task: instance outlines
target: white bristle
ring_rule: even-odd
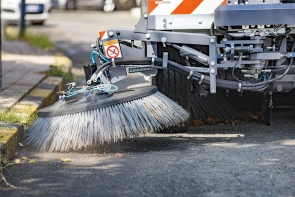
[[[158,92],[149,96],[139,99],[103,108],[68,115],[52,117],[38,117],[29,130],[24,140],[24,144],[31,148],[44,151],[61,151],[78,150],[84,147],[88,147],[97,144],[102,144],[106,142],[116,142],[117,140],[150,132],[155,132],[166,127],[173,126],[189,118],[189,113],[180,106],[161,93]]]

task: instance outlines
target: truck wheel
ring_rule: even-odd
[[[40,25],[40,26],[44,24],[45,21],[43,20],[39,21],[32,21],[31,24],[34,25]]]
[[[135,0],[115,0],[115,5],[116,9],[121,10],[128,10],[134,7],[135,7],[136,3],[135,4]]]

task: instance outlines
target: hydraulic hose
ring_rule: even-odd
[[[162,66],[163,58],[141,57],[123,57],[121,58],[111,59],[111,61],[103,64],[99,67],[90,80],[92,80],[97,77],[101,76],[103,72],[107,69],[112,66],[119,65],[132,65],[137,66],[147,65],[156,66],[155,68]],[[227,80],[217,79],[216,82],[217,87],[235,90],[241,89],[242,90],[261,91],[265,90],[268,86],[268,84],[285,76],[289,71],[292,66],[294,57],[292,57],[288,66],[284,73],[277,77],[271,79],[267,79],[266,81],[255,83],[247,83],[239,81],[231,81]],[[188,76],[191,76],[193,80],[197,80],[198,81],[202,80],[205,84],[210,84],[210,77],[197,72],[193,72],[188,68],[177,63],[169,60],[167,60],[167,68]],[[295,48],[295,40],[292,47],[291,52],[293,52]]]
[[[288,66],[284,73],[277,77],[261,82],[254,84],[257,85],[264,85],[275,81],[282,78],[283,77],[288,73],[291,68],[293,63],[294,57],[292,57]],[[295,46],[295,42],[294,40],[292,47],[291,52],[294,52]],[[248,84],[244,84],[242,85],[246,85]]]
[[[133,66],[140,65],[150,65],[161,66],[163,61],[163,59],[161,58],[141,57],[127,57],[129,58],[122,57],[124,58],[120,58],[112,59],[112,61],[105,63],[100,66],[95,73],[97,75],[101,72],[105,71],[108,68],[113,65],[135,65]],[[167,61],[167,68],[175,71],[181,74],[188,75],[192,72],[189,68],[183,66],[175,62],[168,60]],[[193,74],[196,78],[200,78],[202,75],[201,73],[195,72]]]

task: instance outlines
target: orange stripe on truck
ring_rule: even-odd
[[[183,0],[181,3],[171,14],[189,14],[191,13],[201,4],[203,0]]]
[[[150,14],[159,4],[157,3],[162,1],[163,0],[148,0],[148,14]]]
[[[154,14],[152,15],[159,14],[167,15],[176,14],[191,14],[203,3],[205,3],[205,5],[209,5],[208,4],[211,0],[184,0],[178,2],[180,2],[178,6],[176,5],[175,9],[170,13],[170,11],[166,10],[164,5],[167,4],[167,6],[171,4],[172,3],[176,3],[172,1],[174,0],[148,0],[148,14]],[[212,10],[216,9],[218,5],[218,2],[216,5],[216,0],[212,0],[212,5],[215,6],[212,8],[208,10]],[[225,0],[223,1],[219,1],[222,2],[221,5],[226,5],[226,1]],[[155,10],[160,4],[161,6],[160,10],[155,11]],[[202,10],[204,9],[202,6]]]

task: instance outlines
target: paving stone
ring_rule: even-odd
[[[12,91],[7,89],[6,89],[0,92],[0,105],[4,106],[5,107],[10,107],[18,101],[23,97],[25,93],[21,92]]]
[[[45,72],[49,67],[50,64],[57,64],[57,58],[50,52],[46,52],[40,49],[31,46],[24,42],[19,41],[9,42],[4,40],[2,44],[3,76],[3,88],[0,92],[0,112],[4,112],[9,108],[11,112],[18,114],[22,117],[29,116],[33,113],[35,113],[37,109],[50,105],[57,100],[57,96],[55,92],[61,90],[63,85],[63,77],[48,77],[44,81]],[[12,156],[19,141],[22,137],[19,136],[24,133],[21,126],[9,125],[10,124],[0,122],[0,134],[4,132],[8,137],[4,144],[0,142],[0,150],[4,151],[6,156]],[[14,131],[17,127],[18,132]],[[37,84],[41,82],[41,84]]]
[[[30,91],[34,86],[32,85],[11,85],[10,87],[9,85],[9,90],[15,91],[17,92],[26,93]]]
[[[14,72],[10,71],[4,74],[6,75],[3,75],[3,83],[13,84],[14,83],[20,80],[23,76],[24,75],[20,72]]]
[[[20,85],[35,85],[39,83],[45,76],[46,78],[46,75],[44,74],[37,74],[31,71],[32,72],[30,72],[23,76],[20,80],[15,83],[15,84]]]

